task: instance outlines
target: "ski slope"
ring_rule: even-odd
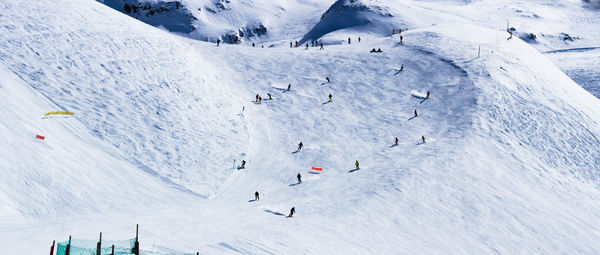
[[[342,42],[352,35],[352,44],[326,44],[323,50],[281,47],[255,48],[237,45],[217,46],[177,36],[132,19],[95,1],[22,2],[11,0],[0,3],[0,84],[3,111],[0,120],[1,151],[0,222],[0,254],[45,254],[53,240],[63,240],[70,236],[94,239],[101,230],[107,239],[131,239],[133,225],[139,223],[141,248],[146,254],[386,254],[554,254],[594,254],[600,251],[599,176],[600,100],[576,84],[543,55],[517,37],[506,41],[507,33],[446,16],[438,24],[422,24],[403,34],[404,44],[395,37],[367,33],[359,27],[338,28],[322,25],[325,42]],[[42,118],[47,111],[74,111],[74,116],[64,118]],[[405,21],[377,19],[382,26],[393,27]],[[426,1],[406,3],[413,8],[435,5]],[[421,16],[404,14],[403,20],[424,18],[428,12]],[[308,173],[312,166],[324,168],[321,174]],[[247,162],[245,170],[234,167],[244,158]],[[461,1],[445,1],[448,6],[466,5]],[[293,218],[285,218],[292,206],[297,210]],[[303,184],[296,185],[296,173],[303,175]],[[260,201],[251,201],[256,190],[262,195]],[[256,93],[263,98],[262,104],[254,103]],[[36,133],[47,136],[44,141],[35,140]],[[301,152],[295,152],[299,141],[305,144]],[[360,161],[360,170],[354,171],[354,160]],[[373,48],[381,48],[383,53],[368,53]],[[430,99],[421,98],[430,90]],[[400,17],[392,7],[388,11]],[[396,136],[400,144],[392,146]]]

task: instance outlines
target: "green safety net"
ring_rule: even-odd
[[[113,241],[109,240],[102,240],[101,247],[101,255],[110,255],[112,250],[112,245],[116,246],[114,255],[124,255],[133,254],[134,244],[135,246],[135,237],[134,239]],[[93,240],[71,239],[71,243],[69,255],[96,255],[97,244],[98,240]],[[57,255],[66,255],[66,248],[69,241],[59,242],[57,245]]]

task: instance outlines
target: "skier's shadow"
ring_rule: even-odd
[[[399,145],[395,144],[390,146],[388,147],[391,148],[398,146]]]
[[[407,120],[409,121],[417,117],[418,116],[414,116],[410,118]]]
[[[292,183],[294,184],[289,184],[290,187],[295,186],[300,184],[302,183]]]
[[[298,150],[293,152],[290,154],[295,154],[301,151]]]
[[[393,75],[395,76],[402,72],[402,70],[401,70],[397,69],[399,70]]]
[[[324,105],[332,102],[330,101],[328,101],[321,104]]]
[[[285,214],[278,212],[273,211],[268,209],[266,209],[265,212],[273,214],[279,216],[285,216]]]
[[[353,169],[349,171],[347,172],[350,173],[360,170],[361,169]]]
[[[420,104],[421,104],[427,100],[428,100],[428,98],[424,98],[421,102],[420,100]]]
[[[248,200],[248,202],[253,202],[258,201],[254,199],[252,200]]]

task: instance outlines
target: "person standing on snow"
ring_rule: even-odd
[[[358,41],[360,44],[361,40],[361,39],[362,38],[358,37]]]
[[[262,97],[259,97],[258,100],[258,104],[262,104]]]
[[[332,102],[332,94],[329,94],[329,102]]]
[[[258,103],[259,96],[257,93],[255,97],[255,102]]]
[[[324,48],[322,41],[320,44],[320,50],[323,50]]]
[[[330,82],[330,78],[328,77],[326,77],[326,80],[329,84]]]
[[[403,70],[403,65],[402,63],[400,70],[398,71],[402,72]]]
[[[287,91],[290,91],[291,89],[291,84],[288,84]]]
[[[266,94],[268,95],[268,99],[271,100],[272,100],[272,97],[270,93]]]
[[[298,145],[298,147],[297,152],[301,151],[302,147],[303,147],[303,143],[301,141]]]
[[[414,118],[418,117],[418,114],[416,108],[414,111]]]
[[[421,140],[422,138],[422,143],[425,144],[426,142],[425,138],[423,135],[422,137]]]
[[[291,41],[290,43],[290,47],[291,49],[293,45]]]
[[[348,44],[351,44],[351,38],[349,36],[348,40]]]
[[[255,193],[255,201],[259,201],[259,193],[257,190]]]
[[[301,177],[302,177],[300,173],[298,173],[297,176],[298,184],[301,184],[302,182]]]
[[[426,98],[427,99],[431,98],[430,97],[430,91],[427,91]]]
[[[244,160],[242,160],[240,169],[245,169],[245,167],[246,161]]]
[[[295,212],[295,207],[292,207],[290,211],[290,215],[289,213],[288,217],[293,217],[293,215]]]
[[[359,170],[360,169],[359,166],[359,162],[357,159],[355,162],[356,169],[354,170]]]
[[[398,141],[399,141],[397,137],[395,139],[395,144],[393,145],[397,146],[398,145]]]
[[[217,46],[219,46],[221,41],[222,40],[218,39],[217,39],[216,43],[217,41]]]

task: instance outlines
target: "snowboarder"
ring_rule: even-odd
[[[242,160],[240,169],[245,169],[245,167],[246,161],[244,160]]]
[[[301,177],[302,177],[300,173],[298,173],[297,176],[298,184],[301,184],[302,182]]]
[[[396,136],[394,146],[397,146],[398,145],[398,141],[399,141],[397,137]]]
[[[262,97],[259,97],[258,100],[258,104],[262,104]]]
[[[221,41],[222,40],[218,39],[217,39],[216,43],[217,41],[217,46],[219,46]]]
[[[301,151],[302,147],[303,147],[303,143],[301,141],[298,145],[298,147],[297,152]]]
[[[351,38],[349,36],[348,40],[348,44],[351,44]]]
[[[290,215],[289,213],[288,217],[293,217],[293,215],[295,212],[295,207],[292,207],[290,211]]]
[[[354,170],[359,170],[360,169],[359,166],[359,162],[357,159],[355,162],[356,169]]]
[[[430,91],[427,91],[426,98],[427,99],[431,98],[430,97]]]
[[[418,117],[417,111],[415,108],[414,112],[414,116],[415,118]]]
[[[268,99],[271,100],[272,100],[272,97],[270,93],[266,94],[268,95]]]
[[[374,48],[369,52],[372,53],[376,53],[377,52],[375,48]]]
[[[360,44],[361,40],[361,39],[362,38],[358,37],[358,41]]]
[[[326,77],[326,80],[329,84],[330,82],[330,78],[328,77]]]
[[[329,94],[329,102],[332,102],[332,94]]]
[[[257,190],[255,193],[255,201],[258,201],[259,199],[259,193]]]
[[[425,137],[423,136],[420,138],[422,139],[422,143],[425,144],[426,142]]]
[[[378,47],[377,53],[381,53],[383,51],[379,48]]]
[[[288,84],[287,91],[290,91],[291,89],[291,84]]]

